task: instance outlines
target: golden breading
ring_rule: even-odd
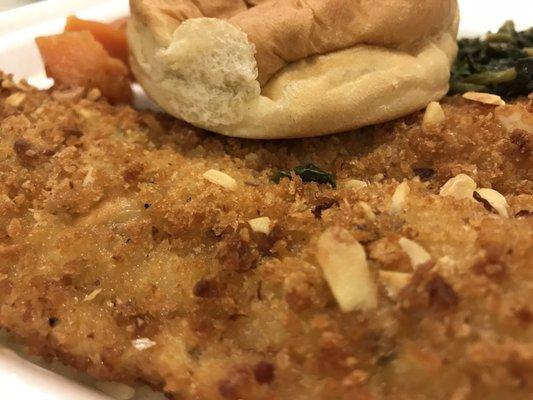
[[[504,128],[498,121],[496,108],[455,97],[442,102],[446,120],[439,126],[421,128],[422,112],[396,122],[353,133],[306,140],[258,142],[230,139],[204,132],[163,116],[87,99],[83,90],[22,91],[4,76],[0,97],[0,324],[15,334],[34,353],[59,359],[100,379],[147,383],[179,399],[323,399],[368,400],[455,399],[525,399],[533,396],[533,219],[533,164],[531,134],[524,129]],[[316,257],[318,238],[332,226],[362,243],[377,290],[377,308],[342,313],[323,275]],[[497,189],[509,202],[509,218],[504,218],[482,201],[439,196],[440,186],[461,172],[470,175],[480,187]],[[309,162],[337,175],[337,189],[327,184],[305,183],[297,176],[275,183],[270,179],[275,172]],[[507,106],[504,112],[527,117],[533,110],[532,100],[523,99]],[[391,213],[392,195],[404,179],[410,190]],[[408,284],[398,291],[387,289],[381,278]],[[355,179],[369,182],[367,186],[344,188],[345,182]]]

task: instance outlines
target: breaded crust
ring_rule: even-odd
[[[445,120],[441,126],[421,128],[422,114],[416,114],[399,121],[340,136],[281,142],[252,142],[220,137],[163,116],[87,99],[83,90],[68,89],[43,92],[17,87],[4,76],[0,91],[0,325],[10,330],[34,353],[60,360],[101,379],[147,383],[177,399],[395,399],[527,399],[533,394],[533,275],[533,167],[531,134],[524,129],[504,128],[495,108],[456,97],[443,101]],[[341,312],[316,258],[318,238],[329,228],[341,229],[363,245],[377,290],[377,309]],[[461,172],[471,176],[479,187],[497,189],[508,201],[509,218],[502,218],[487,202],[439,196],[441,185]],[[337,189],[327,184],[305,183],[295,175],[276,184],[270,178],[278,169],[287,169],[310,162],[337,176]],[[415,267],[399,241],[403,236],[429,252],[431,261]],[[387,289],[381,271],[409,273],[408,285],[395,294]],[[505,107],[506,114],[529,115],[533,110],[532,100],[522,99]],[[404,179],[410,189],[404,202],[391,211],[392,195]],[[269,216],[268,234],[253,231],[249,220]],[[369,182],[360,189],[344,187],[350,178]],[[203,176],[211,168],[228,175],[234,182],[217,173]]]

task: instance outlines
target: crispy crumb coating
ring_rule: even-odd
[[[226,138],[201,131],[161,115],[87,99],[84,91],[75,89],[40,92],[16,86],[4,75],[0,93],[0,325],[9,329],[34,353],[60,360],[99,378],[126,382],[143,381],[177,399],[209,399],[476,400],[527,399],[533,397],[533,218],[533,136],[525,130],[504,128],[495,117],[496,108],[455,97],[442,101],[446,119],[442,125],[422,129],[422,112],[399,121],[351,133],[307,140],[256,142]],[[373,310],[341,313],[316,260],[317,238],[330,226],[348,230],[365,248],[371,273],[378,286],[378,307]],[[481,201],[438,196],[441,185],[461,172],[470,175],[480,187],[496,189],[508,199],[510,218],[503,218]],[[309,162],[337,176],[338,188],[301,181],[296,175],[275,185],[270,178],[277,171]],[[408,285],[392,297],[377,277],[379,269],[412,273]],[[432,261],[412,269],[409,258],[397,242],[401,236],[416,242],[430,254]],[[405,180],[411,188],[399,212],[391,213],[391,198],[399,183]],[[201,177],[209,169],[220,171],[237,181],[232,190]],[[533,101],[522,99],[506,107],[507,111],[531,116]],[[253,231],[247,221],[260,217],[270,217],[268,234]],[[342,188],[350,178],[369,182],[362,188]]]

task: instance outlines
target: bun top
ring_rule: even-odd
[[[297,0],[130,0],[132,12],[149,30],[160,46],[168,46],[174,32],[182,22],[192,18],[213,17],[226,20],[243,31],[255,46],[259,83],[263,86],[279,71],[287,65],[314,55],[324,54],[348,48],[361,44],[404,50],[412,49],[445,31],[453,24],[458,12],[456,0],[309,0],[305,1]]]

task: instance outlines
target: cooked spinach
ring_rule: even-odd
[[[311,163],[295,167],[291,170],[280,170],[275,173],[272,177],[272,181],[279,183],[282,178],[286,178],[291,179],[291,171],[297,175],[305,182],[314,182],[324,184],[330,184],[334,189],[336,186],[336,180],[334,175],[326,172],[322,170],[318,167]]]
[[[272,181],[277,184],[281,181],[282,178],[285,178],[292,179],[291,172],[288,170],[280,170],[275,173],[274,174],[271,178]]]
[[[451,72],[450,94],[461,93],[468,91],[486,92],[500,95],[505,98],[527,95],[533,91],[533,28],[517,33],[513,21],[508,21],[495,33],[488,33],[484,40],[477,38],[459,40],[459,52]]]

